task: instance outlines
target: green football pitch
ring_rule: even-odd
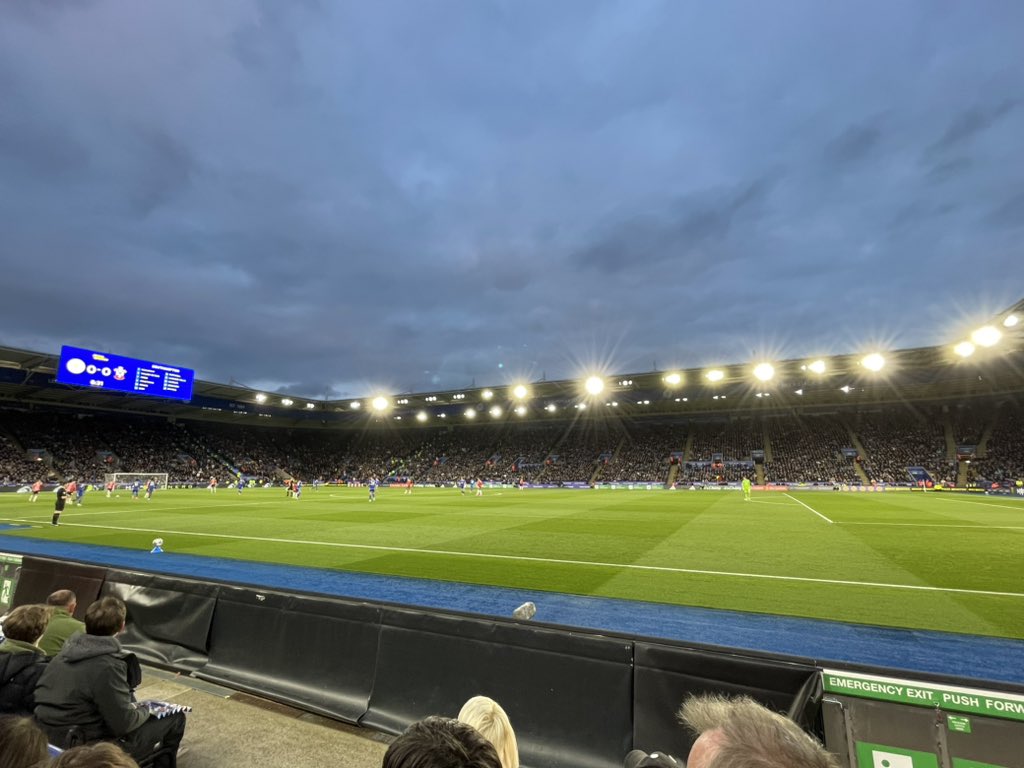
[[[57,529],[49,525],[53,495],[45,494],[33,505],[26,494],[0,494],[0,520],[29,527],[7,530],[9,535],[148,550],[153,537],[163,537],[168,552],[687,605],[1024,639],[1024,502],[1013,498],[927,493],[808,493],[756,492],[749,503],[736,491],[544,490],[487,489],[481,498],[451,489],[418,488],[409,496],[400,489],[382,488],[372,504],[360,488],[307,487],[301,500],[286,499],[283,489],[209,492],[205,489],[158,491],[152,502],[90,492],[81,507],[68,506]]]

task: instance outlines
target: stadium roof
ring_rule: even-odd
[[[885,367],[877,373],[865,367],[862,354],[824,357],[825,372],[814,373],[811,359],[770,361],[775,373],[770,381],[759,381],[752,372],[758,361],[720,365],[721,380],[709,381],[707,368],[604,375],[605,389],[597,396],[587,395],[578,380],[522,382],[530,392],[521,399],[512,394],[517,381],[504,386],[405,394],[386,393],[390,406],[384,413],[373,413],[369,399],[315,400],[272,394],[237,385],[195,381],[191,402],[128,395],[99,389],[67,386],[56,382],[58,355],[0,347],[0,404],[16,407],[41,406],[151,414],[163,416],[284,426],[340,426],[362,424],[369,418],[417,423],[417,413],[430,423],[460,424],[471,407],[479,411],[481,421],[491,421],[488,412],[496,406],[501,418],[550,419],[611,410],[620,415],[666,417],[791,409],[829,409],[910,401],[952,401],[1005,395],[1024,396],[1024,323],[1005,328],[1002,321],[1011,315],[1024,316],[1024,299],[991,320],[1003,335],[997,344],[966,358],[956,355],[951,345],[880,352],[885,356]]]

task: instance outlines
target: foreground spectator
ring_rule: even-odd
[[[105,597],[91,604],[85,614],[86,633],[72,636],[52,661],[40,679],[36,692],[36,717],[53,744],[69,746],[69,734],[76,727],[86,742],[116,739],[123,748],[136,759],[143,762],[156,753],[165,753],[153,765],[157,768],[173,768],[178,747],[184,733],[185,715],[179,712],[159,720],[134,704],[133,690],[141,681],[141,673],[136,656],[123,650],[116,637],[125,627],[126,605],[117,598]]]
[[[44,765],[48,754],[46,737],[30,717],[23,717],[9,715],[0,717],[0,768],[34,768]]]
[[[413,723],[390,745],[383,759],[382,768],[502,768],[498,755],[491,743],[473,727],[454,719],[433,716]]]
[[[53,762],[50,768],[139,768],[137,762],[116,745],[108,742],[101,742],[96,744],[75,747],[64,752]]]
[[[35,705],[34,691],[41,676],[47,667],[47,658],[37,645],[47,626],[50,613],[47,607],[39,605],[25,605],[13,609],[3,621],[4,642],[0,646],[0,712],[30,715]]]
[[[748,697],[727,698],[713,695],[691,697],[684,701],[679,713],[680,721],[698,736],[690,752],[687,762],[688,768],[730,768],[734,766],[757,766],[761,768],[838,768],[839,761],[793,721],[764,707]]]
[[[74,618],[73,615],[77,607],[77,597],[72,590],[63,589],[53,592],[47,599],[47,605],[53,609],[49,624],[40,642],[39,646],[47,656],[55,656],[71,636],[83,632],[85,627],[84,623]]]
[[[498,703],[486,696],[475,696],[465,702],[456,719],[473,727],[491,743],[497,752],[503,768],[519,768],[519,755],[516,737],[506,712]]]

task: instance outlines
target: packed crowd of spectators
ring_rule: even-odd
[[[948,441],[950,429],[957,444],[981,444],[986,429],[992,427],[986,457],[972,462],[972,477],[1002,480],[1024,475],[1024,434],[1021,412],[1008,407],[999,413],[959,409],[921,413],[882,410],[852,415],[785,416],[679,423],[584,419],[558,424],[501,423],[404,429],[387,426],[355,432],[247,426],[124,415],[0,410],[0,482],[25,485],[37,480],[101,482],[107,472],[167,472],[172,483],[205,485],[211,476],[225,481],[239,472],[258,483],[278,483],[289,477],[325,481],[412,480],[422,484],[453,484],[459,480],[510,483],[630,482],[667,483],[677,463],[677,484],[728,482],[755,476],[755,462],[764,450],[764,479],[770,482],[857,483],[856,460],[870,482],[912,482],[907,467],[922,466],[936,482],[956,482],[957,464]],[[859,440],[864,454],[855,458],[845,455]],[[28,451],[39,451],[35,461]]]
[[[854,457],[843,455],[843,449],[852,447],[851,439],[846,427],[834,417],[829,416],[793,417],[791,418],[769,418],[765,423],[770,445],[770,459],[765,461],[764,471],[766,482],[783,481],[793,483],[855,483],[860,480],[853,466]]]
[[[861,415],[853,424],[853,428],[865,450],[863,466],[870,480],[879,483],[906,483],[912,480],[907,467],[916,466],[923,467],[935,482],[956,481],[955,457],[951,465],[942,424],[933,414],[930,418],[922,414],[887,411]]]

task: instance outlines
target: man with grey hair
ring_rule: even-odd
[[[85,628],[84,622],[78,620],[73,617],[77,607],[77,595],[70,589],[59,589],[48,596],[46,604],[52,608],[51,618],[44,634],[39,643],[39,648],[48,656],[55,656],[71,636],[83,632]]]
[[[679,712],[679,720],[697,735],[687,761],[688,768],[838,768],[839,764],[836,758],[791,720],[770,710],[746,696],[731,698],[715,695],[694,696],[684,701]]]

